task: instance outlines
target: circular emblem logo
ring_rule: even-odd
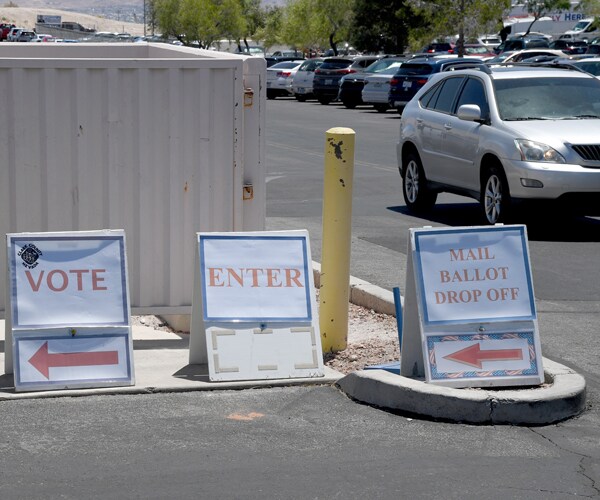
[[[30,243],[25,245],[19,252],[18,255],[22,260],[22,265],[29,269],[32,269],[38,265],[38,260],[42,253],[35,245]]]

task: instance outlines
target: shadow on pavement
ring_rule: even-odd
[[[594,242],[600,242],[600,220],[596,218],[566,214],[558,208],[541,207],[537,209],[530,207],[523,207],[523,211],[519,212],[510,223],[527,225],[528,238],[532,241]],[[417,215],[408,210],[406,206],[398,206],[388,207],[388,210],[419,218],[426,224],[426,221],[451,226],[467,226],[484,225],[478,203],[454,203],[450,204],[436,204],[431,212]]]

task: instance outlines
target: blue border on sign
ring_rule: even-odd
[[[451,334],[431,336],[427,337],[427,354],[429,362],[432,380],[448,380],[478,378],[498,378],[532,376],[536,376],[539,374],[538,370],[533,330],[525,332],[504,333],[484,334],[461,334],[451,335]],[[491,371],[485,370],[457,372],[438,372],[435,354],[435,344],[443,342],[468,341],[495,340],[505,340],[513,338],[526,339],[530,358],[530,368],[521,370],[495,370]]]
[[[425,325],[439,325],[490,322],[521,321],[535,320],[537,315],[535,305],[535,300],[533,292],[532,278],[525,237],[525,230],[524,226],[498,226],[500,227],[480,228],[475,228],[424,230],[419,229],[415,231],[415,249],[416,257],[415,261],[416,275],[419,282],[419,293],[423,311],[423,321]],[[419,237],[429,236],[437,234],[460,233],[501,232],[509,232],[507,231],[520,233],[523,250],[523,257],[528,289],[529,303],[532,314],[520,316],[512,316],[488,318],[489,317],[475,318],[467,318],[448,320],[430,321],[425,294],[421,260],[420,257],[420,246]]]
[[[267,235],[263,236],[209,235],[199,235],[199,263],[203,302],[203,317],[204,321],[226,321],[249,322],[283,322],[306,321],[312,321],[312,310],[310,296],[310,282],[308,272],[308,265],[307,244],[305,236],[274,236]],[[294,240],[301,241],[302,245],[305,277],[305,294],[307,315],[299,317],[241,317],[219,316],[207,316],[207,295],[205,277],[203,271],[205,258],[204,253],[204,240]]]
[[[128,302],[129,298],[127,292],[127,272],[125,268],[125,251],[124,238],[122,235],[114,236],[48,236],[33,234],[29,236],[20,236],[10,237],[11,244],[10,249],[10,278],[12,313],[12,329],[22,329],[44,327],[50,328],[50,327],[73,326],[69,323],[53,324],[32,324],[20,325],[18,315],[18,296],[16,292],[16,268],[17,264],[15,256],[14,243],[23,241],[27,242],[44,240],[47,241],[70,241],[74,240],[81,241],[92,240],[90,241],[107,240],[111,240],[118,241],[121,265],[121,282],[123,302],[123,321],[110,323],[104,322],[78,322],[76,326],[129,326],[129,322],[128,313],[129,309]]]
[[[104,382],[108,383],[115,382],[132,382],[131,350],[129,344],[129,333],[116,333],[114,334],[106,334],[82,335],[78,337],[64,336],[59,336],[55,335],[51,336],[22,336],[18,334],[14,339],[15,350],[14,351],[14,367],[15,387],[19,387],[62,386],[69,384],[78,384],[77,389],[85,388],[82,384],[91,383],[95,384]],[[22,341],[51,340],[87,339],[100,338],[104,339],[109,338],[123,337],[126,348],[127,377],[116,377],[92,379],[80,379],[53,381],[20,382],[20,376],[21,371],[20,368],[19,343]]]

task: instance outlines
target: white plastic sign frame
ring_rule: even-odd
[[[196,267],[190,338],[190,364],[207,364],[211,381],[302,378],[324,376],[323,358],[310,253],[309,236],[307,230],[229,233],[197,233]]]
[[[526,229],[523,225],[506,226],[492,226],[453,228],[423,228],[410,230],[410,236],[406,282],[405,319],[401,367],[401,374],[405,376],[425,376],[427,382],[455,387],[538,385],[543,382],[544,377]]]
[[[7,348],[5,354],[5,373],[12,373],[14,367],[15,391],[49,390],[134,385],[133,348],[131,329],[125,234],[123,230],[102,230],[96,231],[41,233],[16,233],[7,235],[7,253],[8,267],[7,292],[10,302],[7,312],[5,336]]]

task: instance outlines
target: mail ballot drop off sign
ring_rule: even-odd
[[[416,262],[424,326],[442,324],[499,321],[524,321],[536,319],[534,294],[523,226],[464,229],[457,231],[447,229],[414,231]]]
[[[126,276],[124,237],[122,233],[100,232],[100,234],[89,235],[61,233],[16,234],[8,236],[12,325],[13,330],[70,326],[128,326],[129,309]]]

